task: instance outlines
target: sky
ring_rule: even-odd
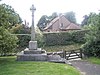
[[[77,18],[77,23],[78,23],[80,24],[83,19],[83,16],[87,14],[87,15],[91,12],[96,12],[96,13],[100,12],[99,9],[100,11],[100,0],[2,0],[0,3],[1,5],[1,3],[5,3],[12,6],[18,14],[19,14],[23,21],[25,20],[30,23],[28,24],[31,25],[31,23],[32,15],[31,17],[32,11],[31,13],[30,9],[33,3],[36,9],[35,13],[34,14],[34,21],[35,25],[37,24],[42,15],[48,15],[48,16],[52,14],[54,12],[61,13],[65,13],[71,11],[75,12],[76,20]]]

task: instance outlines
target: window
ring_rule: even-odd
[[[60,25],[61,29],[63,27],[63,23],[61,23]]]

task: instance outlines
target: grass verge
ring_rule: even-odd
[[[95,64],[99,64],[100,66],[100,58],[95,57],[91,57],[87,59],[88,61],[94,63]]]
[[[14,57],[9,56],[11,57],[0,57],[0,75],[80,75],[79,71],[78,71],[74,68],[71,66],[64,64],[53,63],[47,62],[40,62],[26,61],[22,62],[24,61],[16,61],[16,57],[12,56]]]
[[[70,45],[58,46],[46,46],[42,48],[49,52],[61,51],[64,50],[69,51],[70,50],[79,49],[81,46],[81,44],[72,44],[74,45]]]

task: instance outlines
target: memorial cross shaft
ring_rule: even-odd
[[[33,4],[30,10],[32,11],[32,19],[31,32],[31,41],[29,43],[29,50],[37,50],[37,41],[35,41],[35,33],[34,20],[34,12],[36,9]]]
[[[33,4],[30,10],[32,11],[32,20],[31,33],[31,41],[35,41],[35,34],[34,21],[34,12],[36,9]]]

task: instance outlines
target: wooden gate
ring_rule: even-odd
[[[82,58],[82,50],[80,49],[76,49],[76,50],[64,51],[63,52],[63,57],[68,60],[72,59],[81,58]]]

